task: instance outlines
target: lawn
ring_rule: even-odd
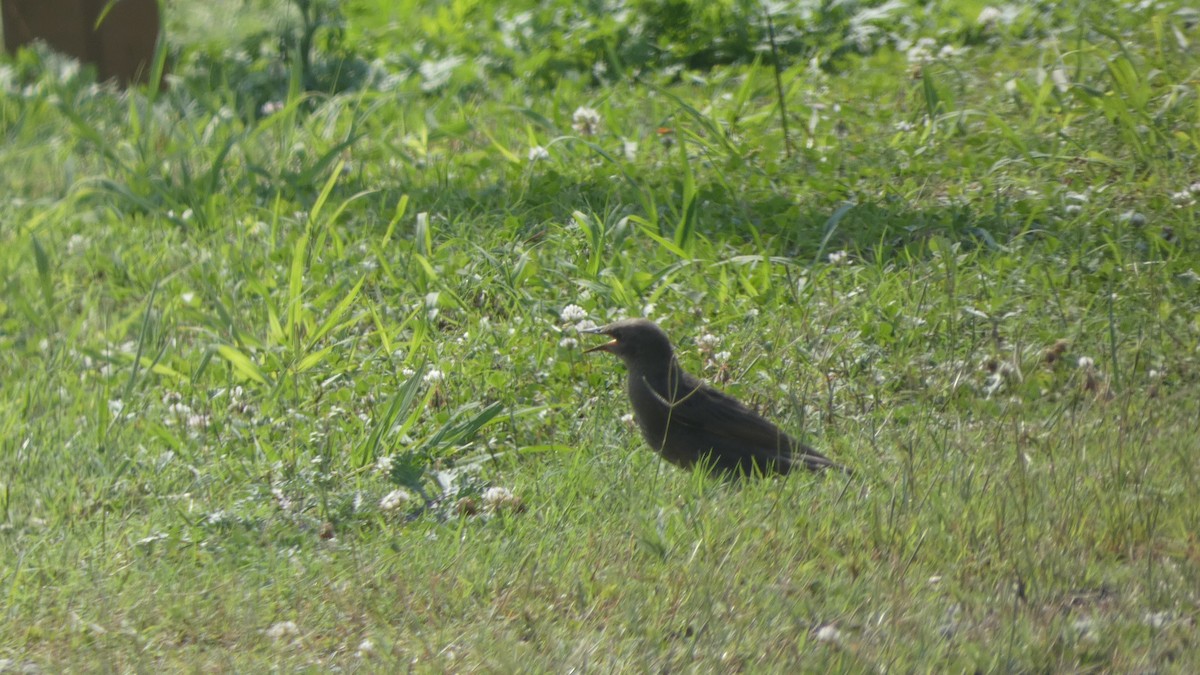
[[[0,672],[342,670],[444,672],[1200,672],[1200,251],[1200,14],[1185,1],[985,5],[967,0],[760,4],[741,0],[350,1],[166,3],[169,88],[120,92],[43,49],[0,63],[0,391]],[[856,472],[731,482],[660,463],[629,421],[622,366],[579,329],[628,316],[650,316],[673,337],[684,365]]]

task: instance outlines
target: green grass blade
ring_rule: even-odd
[[[375,423],[366,439],[353,450],[351,460],[354,467],[361,467],[374,462],[377,457],[384,436],[394,425],[397,419],[406,414],[411,406],[422,380],[426,366],[422,363],[405,382],[392,398],[384,415],[376,419]]]
[[[258,366],[244,353],[230,345],[217,345],[217,353],[233,367],[235,372],[244,377],[260,384],[269,385],[268,379]]]

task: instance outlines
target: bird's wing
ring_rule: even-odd
[[[680,384],[671,407],[671,423],[683,424],[713,435],[762,449],[776,449],[780,455],[801,454],[825,460],[823,455],[801,443],[794,442],[774,424],[754,412],[732,397],[688,375]]]

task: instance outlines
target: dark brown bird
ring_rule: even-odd
[[[627,390],[637,423],[649,445],[665,459],[685,469],[699,462],[718,472],[744,475],[767,473],[786,474],[799,467],[815,471],[829,469],[851,473],[803,443],[795,441],[773,424],[734,399],[685,372],[679,365],[669,338],[655,323],[645,319],[628,319],[591,331],[609,336],[613,340],[584,352],[607,351],[621,358],[627,369]]]

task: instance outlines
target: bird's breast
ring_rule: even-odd
[[[643,377],[631,374],[628,383],[628,395],[633,409],[634,417],[646,440],[656,450],[660,449],[665,436],[670,409],[664,402],[663,397],[651,390],[650,385]]]
[[[661,388],[656,388],[647,378],[630,376],[628,387],[628,392],[636,421],[647,444],[665,459],[677,465],[686,467],[691,465],[705,448],[693,441],[685,425],[680,422],[672,423],[673,409],[667,402],[674,399],[666,393],[667,389],[665,382],[659,384]]]

